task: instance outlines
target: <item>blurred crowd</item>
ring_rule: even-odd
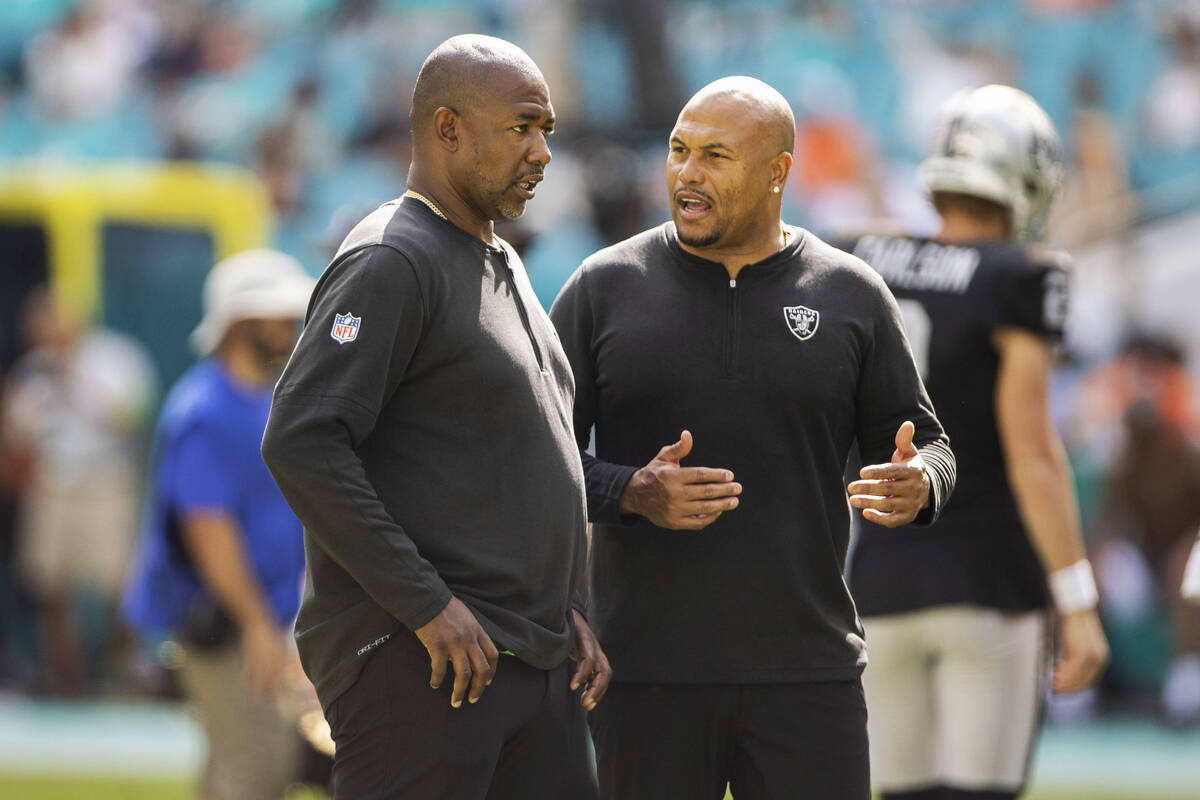
[[[349,220],[403,188],[409,153],[407,117],[412,81],[425,54],[451,31],[482,31],[509,38],[527,49],[548,76],[560,122],[554,150],[556,165],[523,226],[535,244],[528,260],[546,303],[581,255],[661,217],[662,137],[683,97],[725,74],[752,74],[779,88],[791,102],[799,119],[798,166],[785,209],[795,222],[820,231],[886,215],[917,229],[930,227],[932,214],[915,193],[912,172],[937,107],[957,87],[999,82],[1020,86],[1039,99],[1072,147],[1076,177],[1059,211],[1061,242],[1076,247],[1136,222],[1144,211],[1157,215],[1195,204],[1200,192],[1188,178],[1200,170],[1200,12],[1192,0],[904,0],[644,0],[265,0],[23,0],[0,6],[0,157],[7,159],[193,159],[250,165],[266,183],[278,216],[277,245],[318,271]],[[1149,209],[1132,199],[1145,193]]]
[[[1200,613],[1176,601],[1181,560],[1200,527],[1200,328],[1190,298],[1200,297],[1200,262],[1194,232],[1200,224],[1200,3],[1189,0],[574,0],[11,0],[0,4],[0,159],[65,163],[122,159],[220,161],[253,169],[267,188],[277,218],[273,244],[318,273],[350,224],[373,206],[402,193],[409,158],[408,111],[413,80],[426,53],[450,34],[472,31],[503,36],[526,48],[546,74],[559,120],[548,174],[526,216],[503,231],[522,251],[538,296],[547,306],[583,256],[663,219],[665,134],[684,98],[714,78],[734,73],[759,76],[787,96],[798,118],[796,165],[785,199],[785,218],[823,235],[890,217],[916,232],[930,232],[934,213],[916,190],[914,174],[935,111],[959,87],[1000,81],[1026,89],[1048,110],[1066,141],[1072,170],[1052,222],[1051,241],[1076,257],[1071,320],[1055,393],[1055,412],[1070,448],[1114,657],[1098,701],[1152,711],[1179,722],[1200,721]],[[158,389],[130,343],[70,319],[49,333],[53,299],[42,297],[25,327],[27,353],[6,379],[0,479],[0,686],[23,692],[70,694],[145,690],[152,668],[109,620],[114,589],[130,545],[133,523],[115,522],[111,540],[66,542],[57,561],[31,544],[46,504],[95,521],[131,517]],[[72,474],[89,493],[101,486],[119,510],[90,511],[77,496],[47,496]],[[92,358],[127,369],[117,392],[86,384],[118,374],[86,366]]]

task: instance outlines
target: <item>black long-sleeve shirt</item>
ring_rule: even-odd
[[[910,419],[932,483],[931,504],[918,521],[931,522],[954,486],[954,460],[912,360],[897,305],[879,276],[857,259],[796,228],[786,248],[730,278],[722,265],[689,254],[679,246],[670,222],[592,255],[568,281],[550,312],[576,375],[575,434],[582,452],[595,425],[595,457],[582,454],[593,529],[590,620],[611,659],[616,681],[685,683],[764,683],[848,679],[858,675],[865,663],[861,624],[842,578],[850,524],[842,470],[856,438],[867,463],[890,462],[897,428]],[[641,517],[619,515],[619,499],[630,476],[687,428],[695,445],[683,464],[731,469],[744,488],[739,505],[699,532],[662,530]]]
[[[353,682],[373,647],[402,625],[415,630],[436,616],[454,594],[471,609],[494,642],[536,668],[550,669],[564,662],[571,644],[570,606],[581,608],[586,546],[583,477],[571,429],[572,375],[563,352],[516,255],[508,246],[491,247],[442,219],[417,201],[387,203],[357,226],[316,285],[300,340],[277,386],[262,455],[288,501],[304,525],[307,562],[306,589],[296,628],[302,662],[325,707]]]

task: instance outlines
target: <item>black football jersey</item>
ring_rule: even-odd
[[[868,235],[841,244],[881,274],[901,306],[914,357],[958,461],[958,483],[938,522],[930,528],[888,529],[862,521],[847,575],[861,615],[896,613],[935,605],[967,603],[1014,611],[1046,607],[1047,595],[1043,571],[1024,530],[1006,473],[995,415],[995,393],[999,361],[991,336],[999,328],[1018,327],[1055,341],[1061,338],[1067,303],[1066,259],[1058,254],[1036,254],[1009,242],[985,242],[968,246],[944,244],[912,237]]]

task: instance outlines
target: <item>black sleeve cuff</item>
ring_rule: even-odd
[[[584,458],[584,468],[586,484],[588,513],[589,521],[628,525],[637,519],[636,515],[620,513],[621,498],[628,483],[637,468],[615,464],[598,459],[585,453]]]

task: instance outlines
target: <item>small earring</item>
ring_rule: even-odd
[[[773,185],[771,191],[776,194],[780,193],[781,189],[778,185]]]

